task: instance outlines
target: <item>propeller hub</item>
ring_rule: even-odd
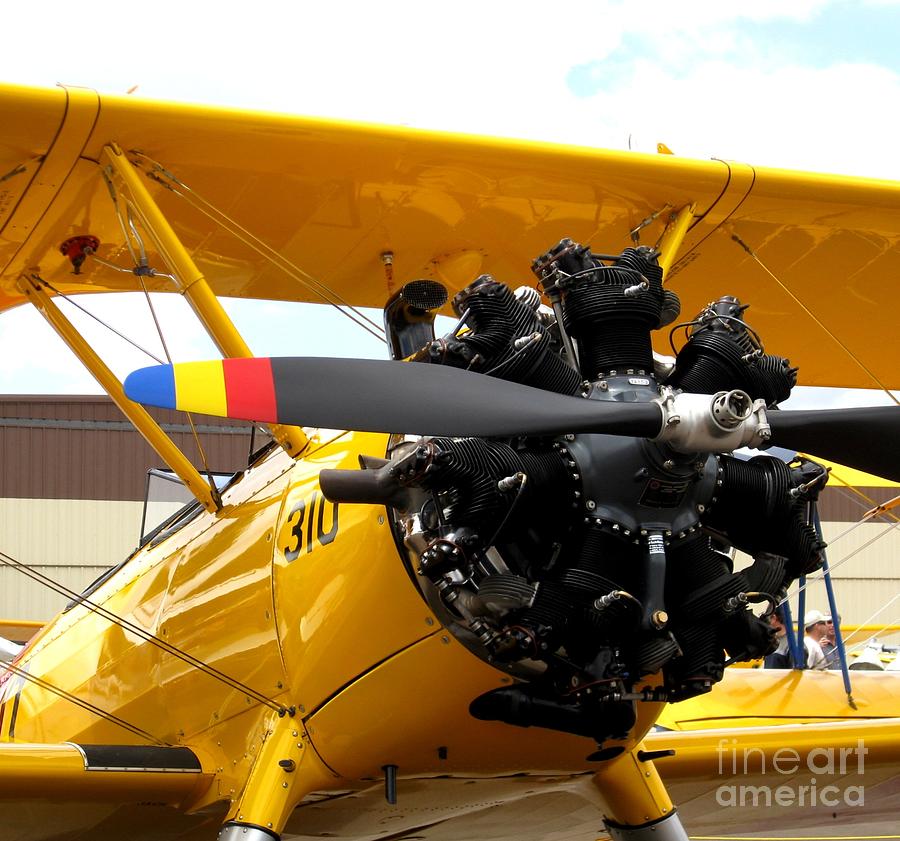
[[[742,390],[722,391],[713,395],[677,393],[665,387],[659,403],[663,411],[663,428],[656,440],[664,442],[681,453],[706,453],[731,451],[744,446],[761,447],[771,438],[771,430],[766,415],[765,401],[761,399],[754,401]]]

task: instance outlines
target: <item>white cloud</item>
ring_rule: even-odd
[[[742,35],[744,22],[809,21],[834,2],[819,0],[733,4],[703,0],[685,5],[653,0],[640,4],[584,0],[556,2],[459,2],[439,12],[420,2],[336,3],[257,2],[251,15],[244,3],[155,3],[152,13],[125,17],[114,2],[89,2],[91,24],[84,33],[41,26],[48,16],[69,14],[59,1],[15,8],[17,30],[45,32],[39,52],[27,39],[13,39],[0,54],[0,78],[25,82],[85,84],[120,93],[139,83],[139,95],[546,139],[623,148],[632,133],[650,150],[663,138],[681,153],[741,157],[758,164],[804,161],[804,152],[814,147],[825,169],[870,173],[876,160],[892,165],[881,136],[890,136],[888,108],[866,109],[863,122],[858,118],[860,102],[896,102],[897,75],[874,67],[802,68],[774,42],[756,43]],[[616,52],[616,78],[596,97],[579,98],[566,85],[571,68],[602,62]]]
[[[895,153],[896,138],[895,115],[882,104],[900,99],[900,78],[892,71],[872,65],[842,64],[820,70],[790,65],[771,68],[733,65],[719,59],[697,63],[690,73],[677,78],[649,60],[638,61],[625,89],[638,101],[645,97],[654,107],[626,107],[622,87],[599,93],[588,101],[594,116],[604,120],[606,133],[612,134],[623,119],[647,151],[661,139],[679,155],[704,158],[714,156],[772,166],[900,179],[900,161]],[[617,114],[615,124],[603,115]]]

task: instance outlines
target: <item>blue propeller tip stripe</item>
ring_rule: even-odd
[[[140,369],[128,375],[124,382],[124,389],[127,397],[137,403],[163,408],[176,409],[176,398],[174,369],[172,365],[158,365]]]

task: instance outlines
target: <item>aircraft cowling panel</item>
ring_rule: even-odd
[[[356,466],[362,453],[385,452],[387,436],[356,433],[333,436],[321,431],[323,441],[293,468],[291,487],[285,499],[274,535],[273,587],[281,650],[297,704],[309,713],[358,676],[436,630],[438,622],[418,592],[399,559],[385,508],[342,504],[326,499],[319,487],[318,477],[320,469]],[[343,617],[339,623],[332,620],[335,615]]]
[[[273,549],[272,526],[281,508],[290,477],[286,472],[272,477],[266,469],[249,469],[233,487],[224,491],[222,515],[208,517],[205,528],[192,540],[179,548],[170,559],[171,576],[165,601],[160,610],[157,633],[167,641],[227,675],[242,675],[242,682],[263,695],[273,699],[283,695],[290,680],[281,658],[271,583]],[[198,677],[194,667],[177,658],[162,656],[157,679],[167,707],[191,711],[182,715],[177,727],[188,738],[238,714],[257,709],[256,701],[237,689],[231,689],[205,677]],[[228,504],[240,501],[244,505],[241,518],[228,517]],[[195,702],[199,686],[205,686],[202,705]]]

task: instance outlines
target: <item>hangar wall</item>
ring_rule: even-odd
[[[110,400],[104,396],[28,396],[0,395],[0,552],[32,567],[78,593],[100,574],[129,555],[139,544],[148,469],[166,467]],[[0,564],[0,618],[46,620],[65,606],[66,599],[5,564]],[[246,465],[250,444],[250,424],[203,417],[194,420],[210,469],[230,473]],[[202,463],[185,414],[162,410],[150,412],[195,464]],[[256,447],[265,440],[256,436]]]

